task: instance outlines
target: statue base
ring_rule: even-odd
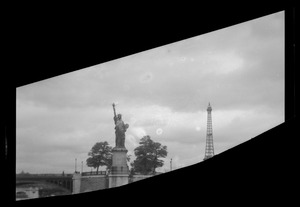
[[[116,147],[112,149],[113,156],[112,154],[112,166],[109,175],[108,174],[109,180],[109,188],[121,186],[127,184],[128,184],[129,170],[127,163],[127,154],[128,150],[124,147]]]
[[[109,181],[109,188],[117,187],[128,184],[129,182],[129,175],[116,175],[110,174],[108,175]]]

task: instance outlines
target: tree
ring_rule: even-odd
[[[90,156],[86,161],[88,167],[92,167],[97,169],[97,173],[100,166],[105,166],[108,168],[110,168],[112,164],[112,147],[111,147],[107,144],[109,143],[105,141],[103,142],[97,142],[92,148],[88,154],[88,156]]]
[[[159,143],[152,140],[151,140],[150,136],[147,135],[142,138],[139,143],[141,145],[134,149],[134,153],[136,157],[136,158],[132,164],[131,162],[133,174],[134,173],[149,174],[153,174],[155,173],[155,169],[159,167],[163,167],[164,161],[158,158],[163,158],[167,156],[167,146],[163,146]]]

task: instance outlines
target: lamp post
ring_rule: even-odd
[[[77,158],[75,158],[75,174],[77,171]]]

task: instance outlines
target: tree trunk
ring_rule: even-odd
[[[97,165],[97,169],[96,174],[98,174],[99,165],[98,167]]]

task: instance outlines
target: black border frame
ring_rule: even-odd
[[[282,197],[283,193],[287,191],[290,177],[288,172],[295,170],[291,164],[293,156],[288,148],[295,141],[286,134],[295,133],[295,20],[296,8],[291,6],[258,7],[238,9],[234,7],[216,9],[216,7],[206,8],[199,8],[195,11],[189,11],[183,14],[175,12],[159,14],[153,11],[146,13],[135,13],[131,16],[119,16],[115,19],[107,21],[106,14],[87,24],[79,18],[70,22],[60,17],[53,19],[45,15],[31,17],[30,15],[20,18],[16,26],[18,34],[12,37],[15,44],[12,48],[13,60],[5,74],[5,137],[7,141],[7,155],[4,148],[5,175],[10,184],[5,186],[9,196],[4,196],[8,201],[18,205],[28,204],[40,206],[46,204],[54,205],[63,202],[72,205],[84,201],[93,205],[117,205],[135,205],[135,201],[141,204],[166,205],[170,203],[174,204],[178,201],[193,204],[202,200],[207,201],[214,201],[223,198],[230,202],[239,197],[247,200],[264,198],[266,200]],[[285,123],[217,157],[211,160],[150,179],[135,183],[121,188],[111,189],[76,195],[21,201],[15,202],[15,145],[16,87],[59,75],[167,44],[185,39],[236,24],[285,10],[286,39],[285,44]],[[291,139],[288,145],[282,138]],[[274,194],[270,197],[266,196],[266,192]],[[187,180],[193,175],[194,180]],[[21,62],[21,67],[15,64]],[[92,31],[91,35],[86,31]]]

